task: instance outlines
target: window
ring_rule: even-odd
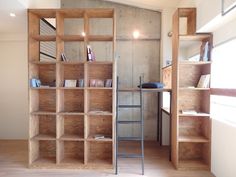
[[[213,58],[212,72],[211,85],[212,88],[232,88],[236,89],[236,77],[235,79],[236,73],[236,51],[235,53],[236,40],[232,40],[232,41],[226,43],[215,48],[214,49],[212,54],[213,54],[212,58]]]
[[[235,70],[236,62],[236,51],[235,53],[236,40],[231,41],[214,48],[213,53],[213,59],[211,79],[211,86],[213,95],[211,97],[211,112],[212,118],[222,121],[223,121],[232,125],[236,126],[236,117],[235,119],[236,111],[236,97],[235,93],[236,87],[236,78],[235,80],[236,72],[236,68]],[[230,89],[231,94],[227,95],[224,94],[228,92],[229,92]]]

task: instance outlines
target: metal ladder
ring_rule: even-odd
[[[138,91],[140,95],[140,104],[138,105],[119,105],[119,92],[132,92],[132,90],[127,90],[125,91],[119,90],[119,79],[117,76],[117,90],[116,94],[117,98],[116,115],[116,150],[115,152],[116,162],[115,166],[116,164],[115,174],[118,174],[118,158],[140,158],[141,160],[142,171],[142,175],[144,175],[144,129],[143,110],[143,106],[142,101],[143,95],[142,84],[142,80],[141,76],[139,79],[140,85],[140,87]],[[140,137],[119,137],[118,126],[122,124],[140,124],[141,128],[141,133]],[[140,141],[141,143],[141,154],[120,153],[118,151],[118,146],[120,141]],[[131,108],[129,109],[136,108],[140,108],[140,120],[131,121],[129,120],[119,120],[119,108]]]

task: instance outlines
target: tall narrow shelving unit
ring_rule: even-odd
[[[114,57],[115,49],[115,13],[113,9],[31,9],[28,12],[28,28],[29,52],[28,56],[29,60],[29,80],[33,78],[37,78],[45,85],[52,85],[49,87],[38,87],[34,88],[29,86],[29,166],[35,168],[112,168],[114,160],[115,139],[114,128],[115,130],[116,100],[116,62]],[[112,59],[102,58],[98,58],[100,61],[87,62],[87,51],[86,46],[94,42],[110,42],[112,45]],[[72,59],[65,62],[61,60],[61,54],[65,52],[65,42],[79,42],[82,49],[82,57],[78,59]],[[112,23],[111,25],[112,33],[108,35],[92,34],[91,21],[97,19],[111,19]],[[56,59],[51,61],[40,61],[40,42],[53,42],[56,46]],[[63,22],[67,19],[78,19],[83,22],[83,31],[86,35],[78,34],[66,34],[65,31],[66,24]],[[56,23],[56,31],[54,35],[40,35],[40,20],[44,18],[54,18]],[[112,87],[89,87],[89,79],[112,79]],[[71,88],[63,87],[65,79],[74,80],[84,79],[84,87],[75,87]],[[105,135],[106,139],[94,139],[95,134],[100,134]]]
[[[196,33],[196,8],[178,8],[173,17],[173,27],[172,46],[173,50],[172,73],[172,151],[172,162],[177,169],[210,170],[211,148],[211,129],[210,106],[210,88],[197,88],[198,81],[202,75],[211,73],[211,59],[212,37],[212,33]],[[208,41],[210,45],[209,60],[207,61],[189,61],[184,58],[180,57],[183,46],[189,46],[193,43],[200,43],[199,48],[199,54],[201,43]],[[179,30],[180,18],[184,18],[187,23],[187,34],[180,34]],[[196,110],[198,114],[183,114],[180,110]]]

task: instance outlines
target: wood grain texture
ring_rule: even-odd
[[[84,94],[83,90],[66,90],[62,91],[64,92],[64,110],[61,111],[70,112],[79,112],[83,113],[84,111]]]
[[[88,109],[90,111],[105,111],[112,112],[112,91],[110,90],[89,90],[88,95],[89,104]]]
[[[172,83],[171,85],[172,75],[172,66],[169,66],[162,69],[162,80],[164,84],[164,87],[167,88],[171,88]]]
[[[90,137],[94,138],[94,135],[100,134],[101,135],[106,135],[104,136],[112,138],[112,132],[113,128],[112,123],[112,117],[110,116],[89,116],[88,120],[88,124],[87,126],[89,130],[88,135]]]
[[[84,138],[84,120],[83,116],[64,116],[64,134],[67,135],[76,135],[80,137],[80,138]]]
[[[56,91],[54,90],[39,90],[35,91],[38,92],[38,97],[39,101],[37,110],[35,111],[41,111],[56,112]]]
[[[88,164],[94,164],[98,163],[107,165],[108,164],[112,164],[112,142],[89,142],[88,145],[88,153],[89,151],[88,160]]]

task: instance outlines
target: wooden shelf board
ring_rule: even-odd
[[[63,90],[84,90],[84,87],[58,87],[58,89]]]
[[[113,115],[112,112],[104,111],[90,111],[86,114],[89,115]]]
[[[183,87],[178,88],[181,90],[184,90],[189,91],[187,90],[192,91],[210,91],[210,88],[201,88],[193,87],[195,88]]]
[[[87,164],[92,167],[92,166],[97,167],[103,167],[103,166],[107,168],[111,167],[112,169],[112,159],[108,160],[103,159],[105,160],[99,159],[100,160],[96,159],[94,159],[90,161],[90,159]]]
[[[58,62],[56,60],[54,61],[49,62],[47,61],[31,61],[30,64],[44,65],[54,65]]]
[[[111,35],[89,35],[88,38],[89,41],[113,41],[113,36]]]
[[[31,35],[30,37],[35,40],[40,41],[56,41],[56,35]]]
[[[58,87],[30,87],[30,89],[35,90],[53,90],[57,88]]]
[[[35,112],[31,112],[31,114],[36,115],[55,115],[58,113],[54,112],[42,111],[33,111]]]
[[[86,63],[85,61],[61,61],[58,63],[62,64],[67,65],[82,65]]]
[[[200,159],[201,160],[197,159],[196,159],[194,160],[180,160],[178,165],[178,169],[181,170],[209,170],[210,167],[202,160]]]
[[[37,165],[35,166],[40,165],[40,166],[43,165],[52,164],[56,164],[56,156],[55,158],[53,157],[41,157],[37,159],[32,163],[32,166]]]
[[[102,8],[98,8],[100,9],[87,9],[85,13],[86,13],[89,18],[112,18],[114,15],[114,10],[112,9]]]
[[[84,41],[84,36],[80,35],[59,35],[59,38],[64,41]]]
[[[89,65],[107,65],[105,64],[109,65],[112,65],[113,63],[113,61],[93,61],[91,62],[87,61],[86,63]]]
[[[67,112],[61,111],[63,112],[59,112],[59,115],[85,115],[85,113],[79,112]]]
[[[210,114],[206,113],[202,113],[192,114],[184,114],[180,113],[179,116],[184,117],[210,117]]]
[[[82,136],[69,134],[65,134],[61,136],[60,139],[60,140],[69,141],[84,141],[84,138]]]
[[[185,142],[200,143],[206,143],[210,141],[205,137],[201,136],[190,136],[182,135],[178,137],[178,141],[181,142]]]
[[[96,139],[95,140],[94,135],[89,135],[87,139],[85,140],[89,141],[102,142],[112,142],[113,140],[111,137],[107,138],[105,134],[105,138],[101,139]]]
[[[205,40],[211,37],[211,35],[209,34],[196,34],[194,35],[179,35],[179,40],[182,41],[200,41]]]
[[[86,87],[86,89],[91,90],[112,90],[114,88],[112,87]]]
[[[51,135],[43,134],[39,134],[35,136],[31,139],[38,140],[56,140],[56,135]]]
[[[71,157],[65,157],[64,160],[63,158],[59,164],[64,165],[84,165],[84,160],[79,158],[73,157],[75,158]]]
[[[185,65],[208,65],[213,63],[210,61],[189,61],[185,60],[187,61],[183,60],[178,62],[180,63],[178,64]]]

